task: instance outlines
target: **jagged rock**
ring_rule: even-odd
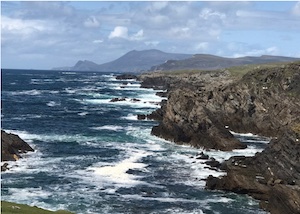
[[[30,151],[32,152],[35,150],[32,148],[24,141],[18,136],[14,134],[9,134],[2,130],[1,131],[1,161],[15,161],[21,158],[21,154],[24,153],[26,153]],[[5,164],[1,166],[1,171],[4,171],[8,169],[8,165],[6,164]]]
[[[146,115],[142,114],[138,114],[140,115],[137,115],[137,119],[140,120],[145,120],[146,119]]]
[[[205,162],[205,164],[209,165],[210,166],[215,168],[219,168],[221,165],[222,164],[218,161],[217,161],[213,158],[211,158],[211,159]]]
[[[210,157],[202,152],[201,153],[197,155],[196,159],[208,160],[209,158]]]
[[[133,102],[140,102],[142,100],[134,98],[129,101]]]
[[[110,102],[115,102],[126,101],[126,98],[114,98],[109,101]]]
[[[256,68],[239,79],[235,79],[229,76],[226,71],[217,73],[201,73],[190,75],[177,75],[163,77],[156,74],[152,79],[148,74],[146,78],[148,87],[156,82],[163,88],[168,88],[168,101],[161,107],[162,118],[158,126],[153,127],[152,134],[180,144],[188,144],[196,147],[208,149],[230,150],[245,147],[230,134],[228,127],[235,132],[246,133],[252,133],[273,138],[264,151],[252,157],[233,157],[221,164],[219,168],[226,171],[228,175],[218,178],[211,176],[207,178],[206,188],[228,191],[250,195],[255,198],[261,200],[261,206],[273,214],[286,213],[299,213],[300,207],[300,123],[300,62],[294,62],[283,66],[264,68]]]
[[[1,171],[5,171],[9,169],[8,164],[9,163],[4,163],[1,167]]]
[[[137,79],[137,76],[132,74],[124,74],[116,76],[116,79],[119,80],[124,80],[133,79]]]
[[[156,95],[160,97],[167,97],[168,96],[168,92],[156,92]]]

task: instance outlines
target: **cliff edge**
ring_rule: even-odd
[[[229,130],[242,133],[252,133],[273,138],[263,153],[258,153],[253,157],[233,157],[223,163],[221,169],[226,171],[227,175],[220,178],[208,176],[206,188],[222,190],[250,195],[262,201],[260,206],[274,214],[285,213],[300,213],[300,141],[300,62],[272,66],[257,66],[241,77],[235,77],[226,69],[219,71],[175,75],[169,74],[153,74],[152,78],[146,75],[140,79],[145,81],[144,85],[151,81],[161,86],[168,89],[168,99],[156,113],[161,115],[159,125],[152,128],[152,134],[180,144],[188,144],[198,148],[213,149],[226,151],[246,147],[231,134]]]
[[[23,153],[32,152],[35,150],[31,147],[24,141],[18,136],[14,134],[8,133],[4,132],[6,131],[1,130],[1,162],[4,161],[15,161],[21,158],[21,154]],[[4,171],[8,169],[8,165],[6,162],[5,164],[1,166],[1,171]]]

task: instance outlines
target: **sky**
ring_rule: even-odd
[[[294,1],[269,1],[265,2],[257,1],[215,1],[169,1],[165,2],[155,1],[73,1],[1,1],[1,68],[34,69],[50,69],[54,67],[73,66],[79,60],[89,60],[99,64],[114,60],[132,50],[158,49],[165,52],[174,53],[200,54],[201,53],[229,57],[273,55],[300,57],[300,2]]]

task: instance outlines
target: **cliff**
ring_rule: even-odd
[[[23,153],[32,152],[35,150],[32,148],[24,141],[18,136],[14,134],[9,134],[2,130],[1,131],[1,161],[15,161],[21,158],[21,154]],[[2,166],[1,167],[1,171],[4,171],[8,169],[7,166],[8,165],[7,163]]]
[[[250,195],[262,201],[261,206],[275,214],[280,213],[300,213],[300,191],[299,187],[300,181],[300,145],[299,141],[300,127],[300,62],[286,64],[271,66],[257,66],[241,77],[233,76],[229,70],[224,70],[212,72],[202,72],[176,75],[168,74],[156,74],[151,78],[161,81],[152,81],[168,89],[168,99],[156,113],[161,115],[159,125],[152,128],[153,134],[180,144],[188,144],[200,148],[224,150],[230,150],[244,147],[228,130],[244,133],[248,132],[273,138],[265,150],[252,157],[234,157],[223,163],[221,168],[227,172],[226,176],[219,178],[209,176],[207,180],[207,188],[229,191]],[[145,80],[144,85],[150,82],[151,74],[140,77]]]

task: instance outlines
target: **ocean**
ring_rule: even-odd
[[[17,202],[52,210],[65,209],[80,214],[117,213],[152,213],[243,214],[252,214],[266,213],[259,208],[258,202],[247,196],[219,191],[205,191],[205,178],[210,174],[216,176],[223,175],[223,172],[209,169],[204,160],[196,159],[197,154],[202,151],[217,160],[222,161],[234,155],[252,156],[263,149],[268,142],[250,134],[237,134],[238,139],[249,145],[247,149],[228,152],[214,151],[206,151],[188,146],[180,146],[151,135],[151,128],[158,122],[149,120],[137,120],[137,114],[148,114],[160,107],[159,103],[163,98],[156,96],[154,90],[140,88],[140,83],[134,80],[117,80],[114,73],[76,72],[26,70],[10,70],[2,69],[2,88],[1,92],[2,110],[1,117],[2,127],[5,131],[17,134],[34,148],[35,152],[24,154],[21,160],[14,162],[9,162],[10,170],[1,173],[1,200]],[[114,98],[126,98],[118,102],[109,102]]]

